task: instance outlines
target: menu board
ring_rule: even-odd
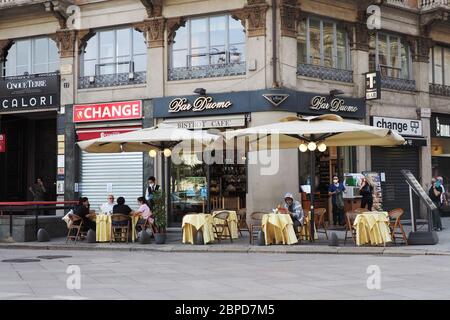
[[[382,195],[381,178],[379,173],[377,172],[363,172],[364,177],[365,176],[369,176],[371,178],[375,185],[373,193],[373,210],[377,210],[379,211],[383,210],[382,205]]]
[[[432,210],[438,209],[434,203],[411,172],[410,170],[401,170],[401,172],[404,176],[405,177],[408,184],[414,191],[424,202],[429,209]]]

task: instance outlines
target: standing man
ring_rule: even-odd
[[[441,197],[443,192],[443,188],[440,181],[433,178],[431,182],[432,184],[429,190],[429,196],[434,203],[436,205],[437,209],[432,211],[433,219],[433,230],[442,231],[442,224],[440,215],[441,201]]]
[[[29,191],[32,193],[34,202],[35,201],[44,201],[45,199],[45,195],[47,191],[43,183],[43,181],[42,177],[38,177],[33,185],[29,187]]]
[[[343,225],[343,217],[344,205],[343,194],[345,190],[346,190],[344,184],[339,182],[339,178],[337,176],[333,176],[333,182],[329,187],[328,192],[329,190],[329,195],[332,195],[332,203],[333,217],[333,221],[334,225]]]
[[[156,178],[153,176],[152,176],[148,178],[145,196],[145,200],[147,201],[150,208],[152,211],[154,208],[153,194],[156,190],[157,192],[160,188],[160,186],[156,184]]]

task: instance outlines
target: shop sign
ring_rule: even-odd
[[[60,77],[56,74],[42,74],[38,75],[32,75],[0,78],[0,113],[21,111],[28,110],[41,110],[58,107],[59,103],[60,85]]]
[[[268,101],[274,106],[277,107],[286,100],[289,96],[289,94],[263,94],[263,97]]]
[[[6,151],[6,134],[0,134],[0,153],[5,153]]]
[[[442,115],[433,115],[432,118],[433,136],[438,137],[445,137],[450,138],[450,117],[448,116]]]
[[[190,129],[197,129],[216,128],[239,127],[245,126],[245,116],[235,116],[233,117],[226,117],[210,118],[200,119],[202,118],[179,120],[180,119],[169,120],[165,120],[164,123],[170,124],[174,124],[177,128]]]
[[[91,122],[110,121],[117,120],[142,119],[142,101],[138,100],[136,101],[127,101],[121,102],[107,103],[84,105],[74,105],[73,110],[73,123],[87,122]]]
[[[141,129],[140,125],[135,127],[128,127],[106,128],[83,129],[81,129],[77,130],[77,140],[80,141],[95,139],[110,136],[124,133],[134,131]]]
[[[357,106],[347,105],[346,104],[344,99],[336,98],[331,99],[331,102],[326,96],[315,96],[311,99],[309,109],[319,111],[324,110],[327,112],[340,113],[344,112],[355,113],[359,110]]]
[[[381,99],[381,75],[379,71],[375,71],[373,72],[369,72],[365,74],[365,82],[366,80],[365,90],[366,100],[370,100]]]
[[[170,103],[168,112],[172,113],[176,113],[186,111],[201,112],[209,110],[226,109],[230,108],[234,104],[230,101],[223,101],[215,102],[212,97],[208,96],[203,96],[196,98],[192,104],[189,102],[187,98],[177,98],[173,99]]]
[[[395,118],[381,117],[373,116],[372,119],[372,125],[379,128],[383,128],[392,129],[398,131],[401,135],[418,136],[422,136],[422,124],[421,120],[417,120],[407,119]]]

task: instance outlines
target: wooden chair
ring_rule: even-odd
[[[214,219],[217,219],[221,221],[217,223],[215,222],[214,221],[213,228],[215,236],[218,240],[219,244],[222,240],[230,239],[231,242],[233,242],[231,231],[231,230],[228,223],[229,214],[231,214],[227,211],[221,211],[214,215]],[[228,235],[224,234],[224,229],[228,230]]]
[[[142,232],[148,229],[149,228],[151,228],[152,232],[151,238],[152,236],[154,239],[154,234],[157,233],[157,229],[155,225],[152,223],[150,223],[148,219],[145,219],[141,217],[138,221],[138,222],[135,229],[135,237],[137,240],[138,236],[138,232],[140,231]],[[142,220],[144,220],[144,223],[138,223]]]
[[[249,227],[246,221],[246,209],[244,208],[240,209],[239,209],[237,213],[238,221],[238,231],[241,236],[242,236],[242,231],[245,231],[250,232],[249,229]]]
[[[239,197],[222,197],[222,208],[224,208],[226,210],[239,210],[240,208],[240,201]]]
[[[400,208],[396,208],[388,212],[390,223],[389,223],[391,234],[392,239],[396,245],[396,235],[401,235],[401,237],[406,245],[408,245],[408,241],[405,232],[401,223],[401,218],[404,214],[404,210]],[[400,231],[396,231],[397,228]]]
[[[110,243],[111,245],[113,238],[115,242],[119,241],[123,241],[125,237],[127,244],[129,240],[130,216],[123,214],[112,214],[111,217],[111,232]],[[126,225],[122,223],[126,221]],[[114,223],[120,223],[118,224],[114,225],[116,224]]]
[[[68,229],[68,234],[67,236],[66,243],[70,240],[74,240],[75,245],[77,240],[81,240],[84,235],[85,238],[86,234],[83,230],[82,232],[83,224],[83,219],[80,217],[74,214],[69,214],[70,223],[70,227]],[[73,231],[75,231],[75,235],[71,235]]]
[[[251,244],[253,244],[253,240],[256,238],[257,239],[259,231],[263,230],[262,229],[262,218],[264,214],[267,214],[264,212],[253,212],[250,217],[252,221],[249,227],[250,243]]]
[[[306,240],[312,241],[313,239],[310,232],[311,225],[309,219],[305,217],[308,217],[310,213],[310,210],[304,210],[304,214],[305,216],[303,225],[298,227],[294,230],[298,241],[301,244],[304,239],[306,238]],[[314,210],[315,215],[315,219],[316,221],[317,212],[318,208]]]
[[[328,240],[327,229],[326,230],[325,220],[326,212],[327,212],[326,208],[317,208],[314,210],[314,214],[315,226],[318,234],[319,233],[323,233],[326,235],[326,239]],[[323,231],[320,231],[320,227],[324,228],[323,229]]]
[[[346,230],[344,240],[344,246],[346,243],[347,239],[352,238],[354,243],[356,244],[356,230],[353,224],[354,220],[355,220],[357,215],[362,212],[355,211],[345,212],[346,224]],[[347,236],[347,235],[349,231],[351,236]]]

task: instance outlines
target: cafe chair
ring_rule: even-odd
[[[304,210],[304,214],[305,216],[303,225],[299,226],[294,230],[298,241],[300,245],[302,242],[302,240],[306,240],[312,241],[312,236],[311,238],[310,230],[311,226],[309,217],[310,211],[308,210]],[[315,209],[315,217],[316,215],[317,209]]]
[[[112,214],[111,217],[111,233],[110,243],[111,245],[113,239],[115,242],[122,241],[125,239],[128,244],[129,238],[130,218],[128,215],[120,214]]]
[[[391,233],[391,237],[395,244],[397,244],[396,239],[402,239],[406,245],[408,245],[408,241],[406,235],[406,234],[401,223],[401,219],[404,213],[404,210],[400,208],[396,208],[396,209],[391,210],[388,212],[389,220],[390,220],[389,224]],[[402,237],[397,237],[395,236],[399,235]]]
[[[81,240],[83,239],[81,238],[86,236],[86,232],[82,231],[83,226],[83,222],[82,218],[74,214],[69,214],[68,216],[70,220],[70,221],[68,229],[68,233],[66,241],[66,244],[69,240],[73,240],[76,245],[76,240]],[[72,234],[75,232],[75,235]]]
[[[251,222],[249,226],[250,244],[253,244],[253,240],[258,238],[258,235],[259,231],[262,231],[262,219],[264,214],[267,214],[264,212],[253,212],[250,217],[252,221]]]
[[[314,211],[314,216],[316,231],[318,233],[323,233],[326,235],[326,239],[328,240],[327,229],[326,230],[325,220],[326,212],[327,212],[326,208],[316,208]],[[323,229],[321,232],[320,227],[324,228]]]
[[[238,225],[237,223],[239,235],[240,234],[242,237],[242,231],[246,231],[249,232],[249,228],[247,223],[246,220],[246,209],[244,208],[240,209],[239,209],[237,213],[238,221]]]
[[[348,238],[349,239],[352,238],[354,243],[356,244],[356,229],[353,224],[353,223],[355,220],[357,215],[362,212],[354,211],[350,211],[345,213],[346,221],[346,230],[344,240],[344,247]],[[348,233],[350,233],[350,236],[348,236]]]
[[[231,231],[231,230],[228,223],[229,213],[228,211],[221,211],[219,212],[213,216],[214,220],[216,219],[220,221],[221,222],[214,222],[213,225],[213,229],[215,236],[219,243],[223,240],[230,239],[231,242],[233,242]],[[226,230],[228,230],[228,234],[223,233]]]
[[[137,240],[138,236],[138,232],[143,232],[147,230],[149,227],[152,231],[152,233],[151,237],[154,237],[154,234],[157,233],[157,229],[155,225],[151,223],[150,223],[148,219],[140,218],[142,219],[139,219],[136,225],[135,232],[135,237]]]

